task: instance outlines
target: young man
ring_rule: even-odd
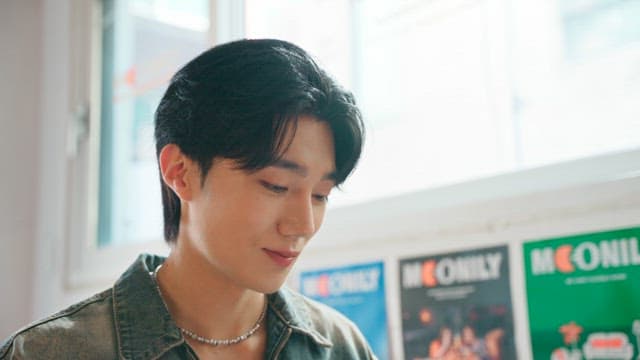
[[[0,358],[249,359],[367,359],[375,357],[357,328],[337,312],[281,287],[297,257],[321,225],[329,193],[351,173],[360,155],[363,138],[363,127],[360,113],[351,94],[339,87],[303,50],[292,44],[276,40],[243,40],[212,48],[191,61],[174,76],[157,110],[155,132],[162,191],[166,239],[173,249],[166,260],[158,256],[142,255],[122,276],[112,288],[18,332],[0,348]]]

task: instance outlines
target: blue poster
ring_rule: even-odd
[[[381,360],[389,358],[387,328],[384,276],[384,266],[383,262],[370,263],[305,272],[300,274],[300,289],[303,294],[315,300],[323,303],[339,311],[354,322],[360,329],[371,346],[376,356]]]

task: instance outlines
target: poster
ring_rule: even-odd
[[[508,251],[507,246],[494,247],[449,253],[417,258],[400,260],[400,277],[403,342],[405,359],[479,360],[516,359],[514,340],[512,308],[511,302]]]
[[[580,360],[584,359],[633,360],[640,359],[639,343],[640,331],[640,251],[639,246],[640,228],[627,229],[528,242],[523,245],[529,320],[533,358],[537,360]]]
[[[384,269],[383,261],[374,263],[362,264],[314,271],[302,272],[300,276],[300,289],[303,294],[313,299],[328,305],[341,312],[357,325],[369,343],[373,351],[380,360],[389,358],[387,319],[385,296]]]

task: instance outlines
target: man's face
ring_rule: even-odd
[[[186,208],[180,225],[195,253],[202,256],[222,278],[241,288],[248,288],[265,293],[275,292],[283,283],[298,255],[311,237],[317,232],[323,220],[327,197],[334,186],[335,159],[333,137],[328,125],[313,118],[303,116],[299,120],[296,132],[289,147],[278,163],[252,173],[236,169],[237,162],[227,159],[215,159],[202,187],[194,192],[193,200],[183,204]]]

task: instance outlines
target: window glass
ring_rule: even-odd
[[[158,173],[153,135],[153,122],[154,112],[171,76],[182,65],[205,49],[209,42],[209,0],[103,0],[102,54],[101,62],[102,70],[100,147],[98,245],[103,246],[109,244],[130,243],[162,238],[162,215]]]
[[[520,162],[526,166],[539,165],[598,154],[635,148],[640,144],[638,134],[640,130],[640,21],[640,2],[620,0],[561,0],[552,2],[515,1],[513,15],[514,121],[519,128]]]
[[[640,141],[640,79],[640,2],[619,0],[561,0],[546,2],[515,0],[508,2],[485,0],[386,1],[382,0],[246,0],[246,37],[276,37],[290,40],[307,49],[347,87],[354,91],[367,121],[369,134],[360,167],[341,192],[332,197],[331,205],[338,206],[604,153],[637,148]]]

